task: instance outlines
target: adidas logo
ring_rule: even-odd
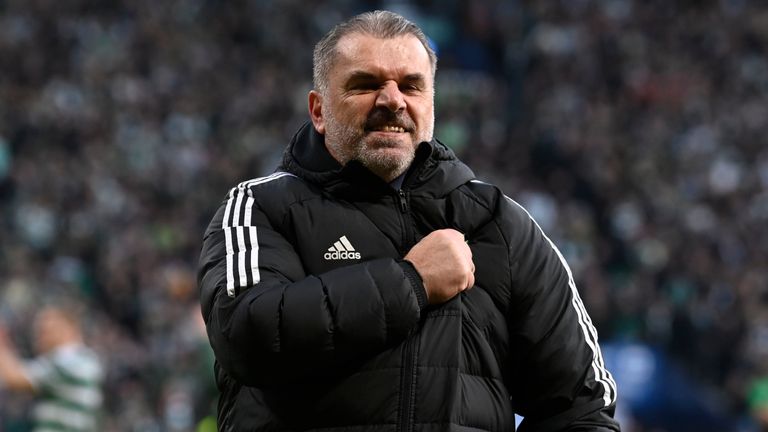
[[[346,260],[361,259],[361,253],[355,251],[355,249],[349,241],[346,236],[343,236],[332,245],[324,255],[325,260]]]

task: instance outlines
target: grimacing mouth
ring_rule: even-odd
[[[409,133],[413,132],[414,128],[406,126],[401,123],[384,123],[380,124],[366,124],[364,128],[366,133],[371,132],[381,132],[404,133]]]
[[[388,132],[403,133],[410,131],[404,127],[396,125],[380,125],[378,126],[370,127],[366,127],[366,131],[370,132],[377,131],[384,132]]]
[[[376,109],[369,114],[364,125],[364,130],[366,133],[373,132],[406,133],[411,133],[415,130],[416,126],[406,113],[400,112],[395,113],[380,109]]]

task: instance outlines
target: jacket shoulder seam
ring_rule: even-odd
[[[487,210],[491,217],[494,213],[491,207],[486,203],[479,199],[476,195],[464,189],[468,189],[467,183],[464,183],[457,188],[458,191],[466,196]]]

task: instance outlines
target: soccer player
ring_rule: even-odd
[[[84,344],[78,317],[69,311],[54,305],[42,309],[36,314],[33,324],[34,344],[39,356],[29,361],[24,361],[17,356],[4,329],[0,327],[0,389],[7,388],[15,391],[35,393],[36,399],[32,414],[36,431],[59,431],[94,432],[99,430],[98,418],[103,396],[100,386],[103,378],[102,366],[96,354]]]

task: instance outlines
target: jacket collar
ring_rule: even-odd
[[[324,136],[318,133],[310,122],[305,122],[297,132],[284,152],[282,164],[279,169],[290,172],[333,193],[352,194],[356,195],[377,193],[388,194],[392,191],[389,185],[358,162],[353,161],[344,166],[340,165],[330,154],[325,147]],[[457,158],[449,148],[434,138],[431,142],[422,142],[417,149],[416,156],[403,182],[403,188],[434,196],[443,196],[458,186],[467,182],[475,177],[471,170]]]

